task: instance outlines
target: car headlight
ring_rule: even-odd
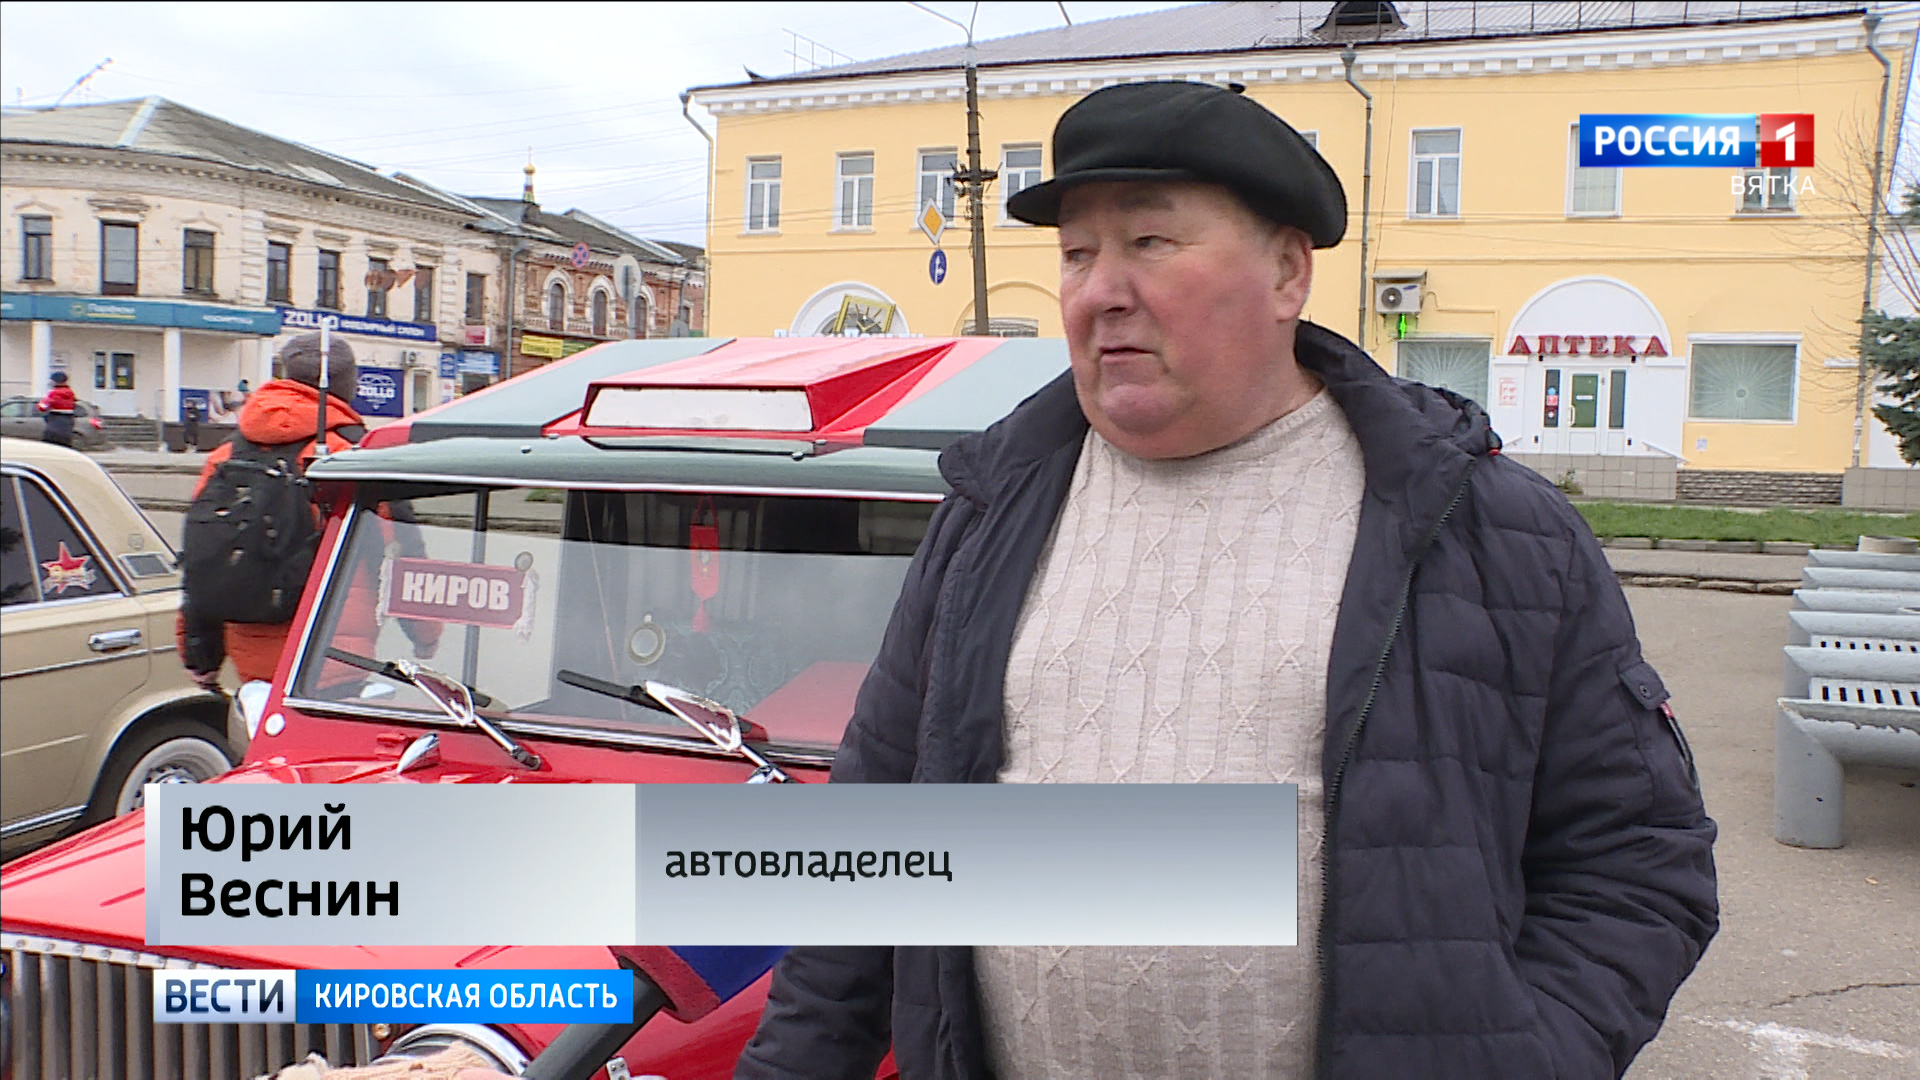
[[[486,1026],[469,1024],[429,1024],[412,1029],[401,1036],[374,1063],[422,1059],[453,1045],[463,1046],[480,1054],[496,1070],[514,1076],[521,1076],[531,1060],[513,1042],[498,1032]]]

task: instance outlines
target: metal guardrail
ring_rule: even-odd
[[[1920,653],[1920,617],[1896,613],[1836,612],[1829,611],[1790,611],[1788,645],[1868,653]]]
[[[1920,571],[1845,568],[1808,565],[1802,572],[1802,587],[1885,591],[1892,592],[1920,592]]]
[[[1807,554],[1809,566],[1855,569],[1900,571],[1920,571],[1920,555],[1882,553],[1821,549],[1812,549]]]
[[[1793,591],[1795,610],[1826,612],[1848,612],[1896,614],[1907,608],[1920,609],[1920,592],[1880,592],[1865,590],[1804,588]]]
[[[1775,838],[1784,844],[1813,848],[1835,848],[1844,845],[1844,768],[1855,763],[1920,768],[1920,613],[1920,556],[1812,551],[1790,614],[1782,697],[1778,700],[1775,722]]]

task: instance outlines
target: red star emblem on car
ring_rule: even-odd
[[[58,558],[40,564],[47,575],[42,584],[43,593],[64,593],[69,587],[85,589],[93,584],[96,576],[90,566],[92,555],[72,555],[65,542],[61,541],[58,546]]]

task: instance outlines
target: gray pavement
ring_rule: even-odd
[[[1772,731],[1789,597],[1632,586],[1628,590],[1646,655],[1662,673],[1695,753],[1709,810],[1722,829],[1717,847],[1723,926],[1700,966],[1675,999],[1665,1028],[1627,1074],[1631,1080],[1915,1080],[1920,1068],[1920,777],[1891,770],[1850,769],[1846,794],[1847,846],[1836,850],[1795,849],[1772,840]]]

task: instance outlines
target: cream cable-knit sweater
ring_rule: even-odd
[[[1006,675],[1007,756],[1002,782],[1269,782],[1299,784],[1302,875],[1298,946],[1292,948],[980,947],[975,950],[990,1056],[1002,1080],[1038,1078],[1301,1077],[1310,1075],[1318,992],[1314,945],[1320,905],[1322,809],[1321,755],[1329,649],[1356,530],[1365,476],[1359,446],[1340,408],[1326,392],[1235,445],[1191,459],[1152,461],[1129,457],[1089,432],[1064,506],[1020,616]]]

